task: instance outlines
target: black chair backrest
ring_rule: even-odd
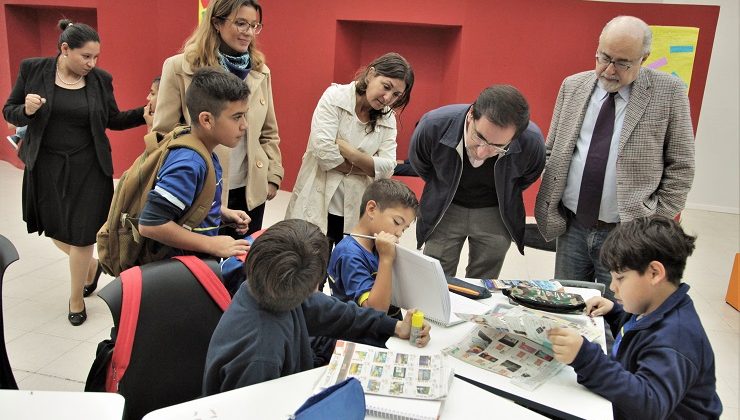
[[[19,259],[19,255],[14,245],[4,236],[0,234],[0,337],[1,341],[0,354],[0,389],[18,389],[18,387],[11,368],[8,357],[4,334],[4,325],[2,305],[2,289],[4,274],[8,266]]]
[[[119,393],[126,398],[125,419],[139,419],[149,412],[167,406],[195,399],[201,396],[203,375],[206,355],[211,336],[223,312],[188,269],[177,260],[167,260],[142,266],[142,297],[138,322],[129,366],[119,385]],[[116,329],[120,319],[122,286],[119,277],[98,293],[111,309]],[[214,261],[206,261],[210,268],[220,276],[220,266]]]

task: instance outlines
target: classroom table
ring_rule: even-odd
[[[124,397],[119,394],[103,392],[72,392],[50,391],[12,390],[0,390],[0,417],[4,419],[23,420],[53,419],[58,420],[121,420],[124,407]]]
[[[567,365],[553,378],[533,391],[526,390],[510,383],[510,379],[474,366],[453,357],[448,358],[457,376],[477,382],[502,395],[515,399],[518,403],[527,405],[557,417],[593,419],[613,419],[612,403],[577,383],[575,371]],[[420,349],[409,344],[408,340],[404,340],[393,337],[386,342],[388,348],[395,351],[412,353],[435,353],[462,340],[476,325],[471,323],[463,323],[447,328],[432,324],[430,343],[426,347]],[[503,303],[508,303],[508,298],[496,291],[491,298],[483,299],[478,301],[491,307]],[[565,287],[567,292],[580,294],[585,300],[600,293],[594,289],[575,288]],[[594,318],[595,323],[603,329],[603,318]],[[597,341],[604,349],[606,345],[603,334]],[[474,283],[471,279],[463,279]]]
[[[236,420],[255,419],[265,420],[278,419],[285,420],[300,407],[303,402],[312,394],[315,385],[326,368],[321,367],[269,381],[206,397],[153,411],[145,416],[142,420],[163,420],[232,419]],[[440,420],[469,419],[479,418],[481,413],[495,411],[500,418],[533,419],[545,418],[510,401],[483,390],[460,379],[454,378],[447,398],[442,407]],[[378,417],[368,416],[368,420]]]

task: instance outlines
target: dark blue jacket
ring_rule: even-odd
[[[452,201],[459,184],[463,168],[463,156],[456,150],[462,138],[466,115],[471,106],[467,104],[458,104],[445,106],[429,112],[422,116],[412,136],[409,153],[409,159],[414,169],[425,182],[420,204],[420,213],[417,223],[417,247],[421,248],[428,238]],[[513,140],[505,155],[499,156],[494,166],[495,187],[502,219],[512,239],[523,255],[525,222],[526,215],[522,196],[522,192],[538,179],[545,166],[545,146],[541,130],[531,121],[526,130]]]
[[[646,419],[717,419],[723,410],[716,390],[715,365],[713,352],[690,297],[686,294],[690,286],[682,284],[660,307],[637,322],[633,328],[624,334],[615,360],[605,355],[599,345],[585,340],[577,356],[571,364],[578,376],[578,382],[612,402],[615,418]],[[605,317],[615,335],[632,314],[624,312],[621,305],[615,305],[613,310]]]
[[[205,395],[215,394],[308,370],[314,367],[314,357],[308,336],[324,336],[377,345],[383,343],[394,334],[397,320],[371,308],[362,308],[352,303],[345,303],[320,292],[313,293],[299,306],[289,311],[274,313],[261,308],[250,292],[248,282],[244,281],[215,329],[210,342],[206,359],[203,383],[203,391]]]

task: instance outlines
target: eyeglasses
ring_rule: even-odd
[[[630,69],[633,65],[632,62],[620,60],[614,60],[610,57],[602,53],[597,53],[595,56],[597,62],[608,67],[611,64],[613,64],[617,70],[626,71]]]
[[[227,18],[220,18],[224,20],[231,22],[238,31],[244,33],[248,33],[251,28],[255,35],[260,33],[263,27],[263,24],[259,22],[251,23],[243,19],[234,20]]]
[[[489,143],[479,135],[475,126],[475,122],[471,120],[471,125],[473,129],[470,134],[472,139],[477,143],[471,147],[476,148],[480,148],[482,147],[487,148],[496,155],[502,155],[506,153],[508,149],[510,143],[502,147],[494,144]]]

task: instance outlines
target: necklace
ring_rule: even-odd
[[[75,85],[81,81],[83,77],[83,76],[80,75],[76,80],[72,82],[68,82],[64,80],[62,76],[58,66],[57,67],[56,72],[57,76],[62,83],[69,86],[74,85]]]

